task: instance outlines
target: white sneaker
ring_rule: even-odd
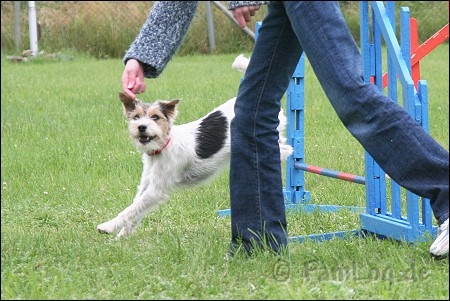
[[[439,233],[437,237],[433,243],[430,248],[430,254],[437,259],[442,259],[448,256],[449,250],[449,219],[447,219],[439,228]]]

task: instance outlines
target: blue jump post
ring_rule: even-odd
[[[403,107],[424,129],[428,131],[428,89],[426,81],[418,80],[418,89],[415,88],[411,73],[410,17],[408,7],[402,7],[400,11],[400,46],[395,35],[395,1],[388,1],[385,8],[382,1],[371,1],[372,27],[372,33],[369,24],[369,3],[365,1],[360,1],[361,28],[361,47],[364,63],[364,77],[366,82],[374,82],[382,91],[382,39],[387,47],[388,77],[388,94],[393,101],[398,101],[397,82],[401,85],[402,94],[401,98]],[[366,190],[366,212],[360,215],[361,230],[398,240],[409,242],[424,240],[427,234],[433,236],[437,234],[437,227],[432,225],[432,213],[429,199],[422,198],[407,190],[402,188],[392,180],[386,177],[383,171],[366,151],[365,156]]]
[[[306,191],[304,187],[304,171],[366,185],[366,203],[365,212],[360,212],[360,225],[362,229],[321,234],[312,234],[303,236],[291,237],[291,241],[296,241],[300,242],[307,238],[320,241],[344,236],[350,234],[372,233],[380,237],[385,237],[408,242],[414,242],[425,239],[427,233],[435,236],[438,228],[432,225],[432,213],[428,199],[421,198],[409,191],[400,187],[397,183],[387,177],[384,172],[367,152],[365,152],[365,171],[366,177],[357,176],[309,165],[304,162],[304,102],[303,87],[304,75],[303,71],[304,63],[302,57],[294,74],[287,92],[288,123],[287,136],[294,148],[292,159],[287,162],[286,185],[285,189],[286,207],[291,208],[301,208],[309,212],[313,210],[318,210],[333,212],[345,206],[321,205],[309,205],[310,192]],[[397,81],[401,84],[402,92],[402,101],[404,109],[410,114],[428,131],[428,123],[427,86],[426,81],[420,80],[416,92],[411,75],[409,12],[408,8],[401,8],[400,15],[400,38],[402,42],[400,46],[395,35],[395,1],[386,1],[386,8],[382,1],[370,1],[371,7],[368,1],[360,1],[360,17],[361,45],[364,67],[364,77],[367,82],[374,82],[382,91],[382,39],[387,47],[388,77],[388,94],[394,101],[398,102]],[[358,207],[348,207],[348,209],[358,212]],[[372,19],[368,18],[370,11]]]
[[[290,237],[290,241],[302,242],[306,239],[321,241],[339,237],[372,233],[378,236],[409,242],[422,241],[429,234],[435,237],[438,228],[432,224],[432,212],[428,199],[422,198],[403,188],[386,176],[384,172],[367,152],[365,152],[365,177],[350,174],[322,168],[305,163],[304,152],[304,103],[305,56],[303,53],[295,70],[286,93],[286,113],[288,121],[286,132],[287,141],[293,146],[294,151],[286,163],[286,185],[283,190],[287,210],[302,210],[309,213],[315,210],[334,212],[345,209],[360,213],[360,229]],[[383,91],[382,56],[382,39],[387,47],[388,94],[393,101],[398,101],[397,85],[399,80],[402,92],[402,104],[405,110],[428,131],[428,93],[426,80],[419,80],[417,91],[411,76],[409,8],[402,7],[400,13],[400,36],[402,43],[401,47],[395,35],[395,1],[387,1],[385,7],[382,1],[360,1],[360,22],[361,44],[365,81],[374,83]],[[304,172],[308,172],[364,185],[366,189],[366,207],[310,204],[311,193],[305,189]],[[218,211],[219,216],[229,215],[230,209]],[[257,22],[255,31],[257,36],[261,22]]]

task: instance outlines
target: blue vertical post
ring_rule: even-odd
[[[382,1],[371,1],[372,25],[370,27],[369,4],[366,0],[360,2],[361,13],[361,48],[364,61],[364,77],[367,83],[371,80],[382,90],[382,40],[385,44],[387,52],[388,72],[388,95],[397,103],[397,81],[401,83],[403,108],[418,122],[426,129],[428,128],[427,101],[427,86],[425,81],[421,81],[421,91],[416,91],[411,75],[409,8],[401,8],[400,15],[400,30],[401,46],[398,41],[395,34],[395,3],[391,1],[386,1],[386,8]],[[362,230],[375,233],[379,235],[409,242],[413,242],[424,239],[426,233],[433,235],[437,233],[437,228],[432,225],[432,215],[429,200],[419,197],[410,191],[402,188],[391,179],[386,179],[385,174],[369,154],[365,152],[366,170],[366,213],[360,215],[361,225]],[[390,195],[386,195],[386,182],[391,186]]]
[[[294,151],[290,159],[286,163],[286,175],[285,200],[287,205],[307,203],[310,201],[310,193],[305,190],[304,171],[296,168],[295,164],[300,163],[304,163],[305,147],[304,139],[305,137],[304,127],[305,117],[304,112],[305,102],[304,95],[305,57],[303,53],[291,78],[286,95],[286,113],[288,122],[288,126],[286,132],[287,141],[293,146]]]

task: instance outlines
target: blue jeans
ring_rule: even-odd
[[[287,245],[288,234],[282,183],[277,131],[280,103],[301,55],[304,51],[326,95],[343,124],[388,175],[400,185],[420,196],[430,199],[434,215],[440,225],[448,218],[449,186],[449,153],[440,145],[401,107],[386,96],[374,85],[363,82],[362,57],[342,15],[337,2],[294,1],[274,2],[268,4],[268,13],[264,19],[244,78],[240,85],[235,106],[235,117],[231,125],[231,149],[230,182],[232,247],[242,247],[249,253],[256,246],[269,247],[276,251]]]

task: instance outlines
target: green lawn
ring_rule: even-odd
[[[2,56],[1,79],[1,245],[1,299],[445,299],[449,299],[449,270],[448,259],[436,261],[429,257],[428,251],[431,240],[414,244],[379,239],[350,237],[323,242],[291,243],[289,255],[276,258],[263,253],[251,258],[224,259],[230,238],[229,217],[217,217],[217,210],[229,208],[228,177],[227,171],[210,183],[200,187],[174,193],[170,200],[146,218],[133,237],[117,242],[114,237],[97,233],[96,225],[113,217],[132,201],[141,173],[140,155],[129,141],[126,124],[117,94],[121,89],[120,78],[123,68],[121,60],[97,60],[75,55],[68,61],[51,61],[38,59],[25,63],[11,63]],[[184,123],[201,116],[236,94],[241,74],[230,68],[235,55],[175,57],[158,79],[147,80],[148,90],[141,98],[145,100],[181,98],[177,123]],[[364,173],[363,150],[339,122],[308,64],[306,70],[306,158],[310,164],[360,175]],[[449,149],[449,45],[444,43],[421,61],[422,78],[427,80],[429,87],[430,132],[445,148]],[[313,203],[365,206],[364,186],[308,174],[304,177]],[[345,211],[338,213],[288,214],[289,232],[295,235],[354,229],[359,225],[359,216]]]

